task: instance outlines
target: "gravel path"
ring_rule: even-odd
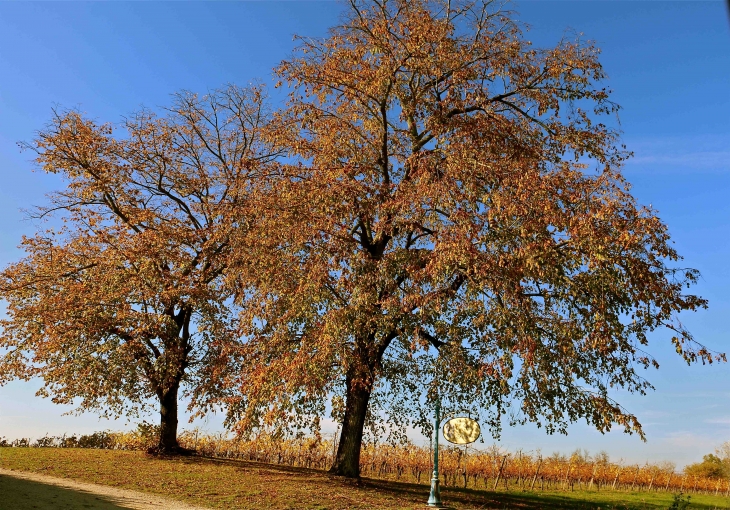
[[[163,497],[135,491],[81,482],[38,474],[4,469],[0,468],[0,510],[163,510],[207,510],[202,508],[171,500]]]

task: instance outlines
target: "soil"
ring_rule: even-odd
[[[135,491],[73,481],[66,479],[31,473],[0,468],[0,510],[164,510],[204,510],[204,509],[158,496]]]

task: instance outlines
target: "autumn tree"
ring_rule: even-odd
[[[108,415],[132,414],[156,397],[160,414],[159,450],[164,453],[177,453],[178,402],[181,388],[192,396],[204,382],[200,368],[208,365],[234,331],[235,310],[221,281],[231,248],[231,231],[245,229],[250,185],[275,153],[261,138],[268,116],[262,89],[230,87],[201,97],[191,93],[179,93],[163,117],[145,110],[125,120],[119,130],[110,124],[99,125],[75,111],[57,112],[48,126],[26,148],[36,151],[38,165],[46,172],[61,175],[67,187],[50,195],[50,203],[35,213],[39,218],[60,217],[59,227],[42,231],[21,241],[26,257],[0,273],[0,296],[7,304],[7,317],[0,322],[0,384],[14,378],[40,377],[46,382],[39,394],[52,397],[55,403],[78,404],[78,410],[99,410]]]
[[[713,454],[708,454],[703,456],[703,462],[687,465],[684,470],[685,474],[696,477],[716,479],[725,479],[729,478],[728,466],[725,460]]]
[[[687,475],[701,477],[730,479],[730,441],[726,441],[716,448],[714,454],[708,454],[703,456],[702,462],[687,465],[684,470]]]
[[[246,337],[236,350],[237,369],[227,372],[229,420],[242,430],[317,419],[329,398],[343,425],[332,473],[357,478],[364,423],[382,412],[397,426],[424,423],[438,390],[446,408],[468,409],[482,417],[496,434],[505,415],[511,423],[533,422],[553,433],[582,418],[603,433],[616,425],[643,435],[639,420],[610,397],[616,387],[643,394],[650,386],[638,369],[658,364],[645,349],[650,331],[668,328],[676,351],[688,361],[714,359],[675,319],[678,312],[706,307],[704,299],[683,293],[699,273],[672,265],[680,259],[654,209],[637,205],[620,170],[629,155],[608,123],[618,110],[606,88],[598,50],[591,42],[565,39],[553,47],[538,50],[527,41],[519,24],[494,4],[478,0],[351,0],[342,24],[321,39],[302,38],[295,54],[276,69],[281,81],[293,86],[287,109],[278,116],[280,139],[291,157],[263,199],[267,204],[255,229],[237,236],[235,271]]]

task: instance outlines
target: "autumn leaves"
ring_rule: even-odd
[[[230,425],[240,432],[314,425],[331,409],[343,426],[333,473],[358,477],[360,447],[365,427],[386,417],[394,434],[411,424],[425,426],[437,379],[445,406],[471,410],[497,433],[506,414],[512,422],[533,421],[557,432],[581,417],[603,432],[615,424],[640,433],[640,423],[609,396],[612,385],[643,393],[649,385],[635,370],[653,360],[643,351],[647,331],[666,326],[673,330],[687,360],[714,358],[673,321],[677,312],[706,306],[701,298],[683,293],[682,286],[697,279],[694,271],[677,272],[666,229],[651,210],[636,205],[619,171],[627,155],[601,117],[618,109],[600,83],[604,76],[594,46],[574,40],[543,51],[530,46],[515,22],[489,2],[351,1],[342,24],[323,39],[301,39],[297,52],[277,68],[278,77],[292,88],[287,105],[273,111],[260,88],[230,88],[201,97],[183,93],[162,117],[145,111],[126,121],[122,136],[73,112],[58,114],[33,147],[44,170],[65,174],[69,184],[43,213],[59,212],[67,227],[24,241],[28,257],[2,272],[2,297],[9,303],[0,343],[5,377],[44,376],[49,393],[62,402],[82,397],[82,407],[124,412],[156,395],[163,415],[160,450],[176,451],[176,401],[182,388],[198,412],[225,407]],[[433,340],[444,344],[436,367]]]
[[[38,210],[39,216],[54,215],[63,220],[61,228],[40,232],[22,243],[28,257],[3,271],[2,296],[8,303],[8,318],[3,322],[4,374],[8,377],[41,376],[54,400],[113,414],[133,413],[155,396],[160,404],[162,434],[159,449],[166,452],[177,451],[177,404],[180,387],[193,394],[207,381],[203,367],[213,360],[226,341],[237,334],[235,308],[223,280],[230,253],[232,231],[246,228],[240,213],[257,170],[275,157],[274,151],[261,140],[267,116],[261,90],[231,87],[202,97],[182,92],[164,117],[143,111],[129,118],[118,131],[107,125],[99,126],[75,112],[58,112],[29,148],[37,152],[37,162],[45,171],[63,174],[69,185],[51,196],[49,205]]]

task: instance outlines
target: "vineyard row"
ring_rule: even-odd
[[[566,490],[657,491],[690,492],[730,496],[730,480],[698,477],[677,473],[674,469],[657,465],[623,465],[575,454],[569,458],[558,456],[544,457],[521,452],[513,453],[505,452],[496,447],[485,450],[444,447],[440,451],[440,473],[443,486],[496,490]],[[203,456],[229,458],[325,470],[331,465],[337,445],[319,436],[290,439],[275,439],[269,436],[261,436],[253,440],[231,439],[221,435],[208,435],[195,430],[182,432],[179,439],[182,447],[194,450]],[[428,483],[431,477],[433,453],[431,448],[412,445],[393,446],[368,444],[363,446],[361,457],[361,473],[367,477],[423,483]],[[98,432],[91,435],[46,437],[33,441],[26,439],[10,441],[0,437],[0,447],[21,447],[96,448],[126,450],[146,450],[155,445],[155,432],[145,430],[132,432]]]

